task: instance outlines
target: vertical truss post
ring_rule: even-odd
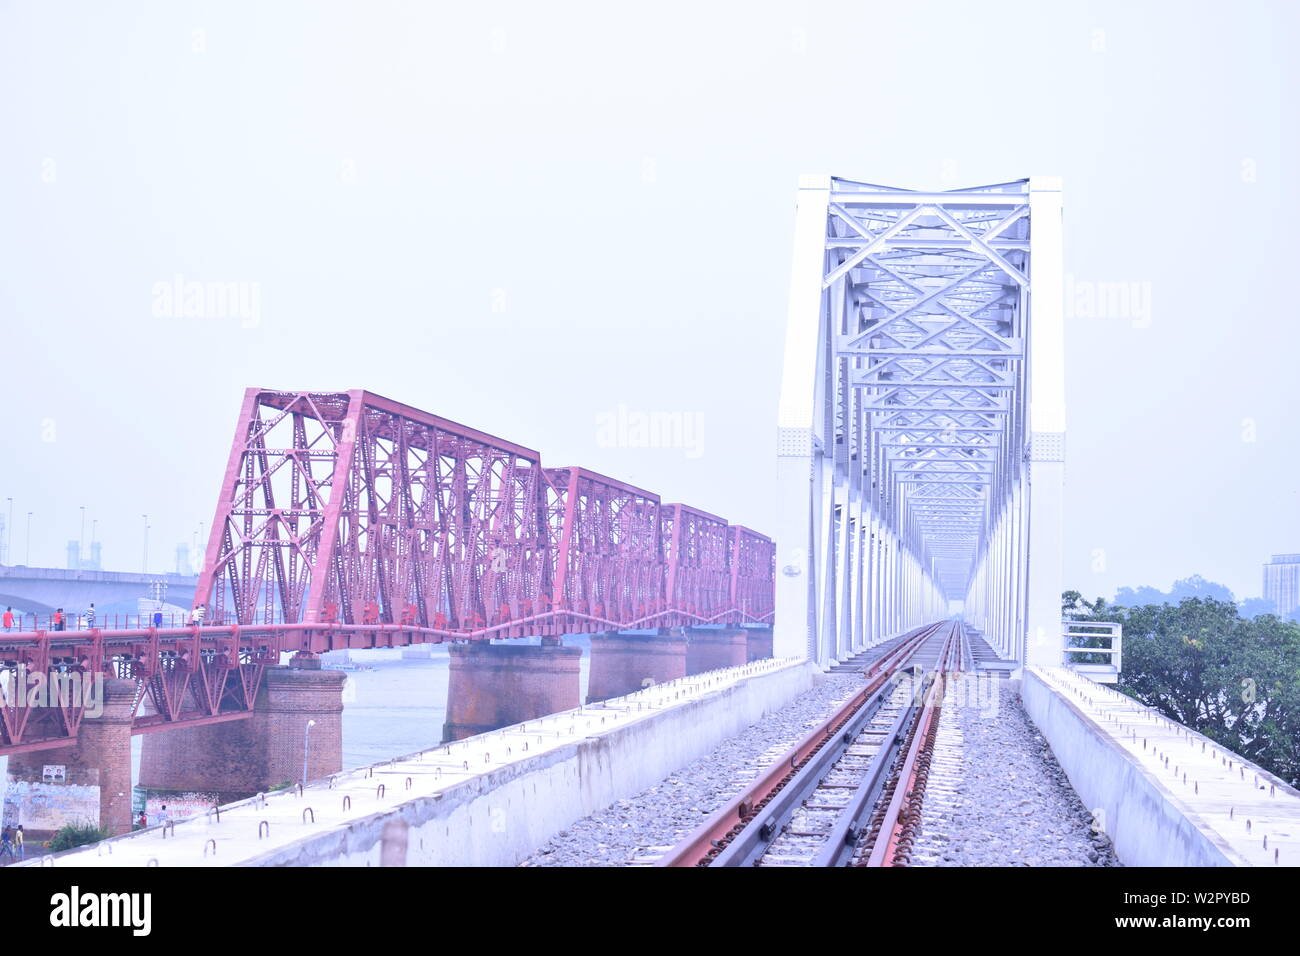
[[[1029,489],[1028,614],[1024,660],[1026,664],[1054,666],[1063,663],[1063,647],[1060,606],[1063,583],[1063,537],[1065,442],[1063,232],[1061,183],[1058,178],[1036,177],[1030,183],[1030,199],[1033,228],[1031,242],[1032,282],[1031,329]]]
[[[822,496],[825,411],[818,399],[824,389],[819,371],[826,361],[822,285],[826,262],[824,241],[831,185],[830,176],[816,175],[801,177],[795,213],[795,236],[782,387],[779,405],[777,467],[779,514],[776,530],[777,556],[774,657],[819,658],[816,642],[822,639],[818,624],[824,616],[817,604],[824,587],[819,571],[830,571],[818,549],[825,512]]]

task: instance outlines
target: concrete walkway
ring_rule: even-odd
[[[496,861],[483,855],[488,844],[507,843],[498,853],[506,859],[543,842],[550,835],[537,828],[589,812],[576,799],[571,807],[546,796],[558,769],[563,769],[569,787],[578,786],[595,801],[626,785],[619,773],[634,781],[642,757],[650,773],[659,756],[638,749],[662,738],[667,751],[691,732],[678,725],[675,734],[664,734],[661,718],[679,711],[689,718],[694,705],[721,700],[747,684],[770,685],[769,697],[792,697],[806,668],[801,663],[769,659],[674,680],[622,697],[531,721],[314,782],[306,787],[265,794],[168,826],[156,826],[81,849],[19,864],[25,866],[222,866],[279,863],[377,865],[380,845],[370,835],[390,819],[410,820],[413,862],[488,864]],[[620,746],[619,767],[611,774],[608,761],[593,769],[590,748],[575,754],[575,745],[590,742],[599,757]],[[531,785],[533,794],[516,800],[514,809],[496,792]],[[582,766],[586,778],[573,784],[574,766]],[[474,803],[490,793],[495,804]],[[295,845],[309,849],[294,857]],[[711,705],[719,714],[729,708]],[[719,734],[727,721],[717,720]]]
[[[1061,667],[1027,669],[1023,691],[1027,710],[1042,732],[1080,795],[1112,840],[1125,865],[1300,866],[1300,792],[1277,777],[1127,696]]]

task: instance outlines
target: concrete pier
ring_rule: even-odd
[[[685,629],[688,641],[686,665],[688,674],[698,674],[706,671],[743,665],[749,660],[749,640],[745,629],[733,627],[691,627]]]
[[[664,683],[687,675],[687,640],[680,629],[661,629],[659,634],[626,634],[615,632],[592,635],[587,701],[596,702],[625,695],[655,684]]]
[[[576,707],[580,704],[580,648],[545,643],[541,645],[492,644],[475,642],[451,645],[450,656],[448,703],[442,740],[454,741],[516,723]]]

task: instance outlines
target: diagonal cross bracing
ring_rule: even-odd
[[[1042,449],[1063,447],[1063,398],[1059,397],[1059,317],[1051,303],[1059,278],[1059,182],[1025,180],[939,193],[919,192],[825,177],[805,177],[800,189],[779,439],[779,462],[783,509],[776,640],[823,662],[945,613],[956,602],[975,603],[979,627],[990,601],[999,605],[989,638],[1011,655],[1026,626],[1028,475],[1035,432],[1046,434]],[[1046,240],[1030,231],[1034,210],[1048,210]],[[1031,277],[1047,318],[1030,322]],[[1031,359],[1046,354],[1045,374],[1031,380]],[[1046,247],[1045,266],[1034,272],[1033,262]],[[1044,485],[1060,478],[1042,467]]]

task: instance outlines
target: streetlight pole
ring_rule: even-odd
[[[309,746],[309,734],[310,730],[316,723],[313,719],[309,719],[305,725],[304,736],[304,750],[302,780],[302,784],[304,788],[307,782]]]

